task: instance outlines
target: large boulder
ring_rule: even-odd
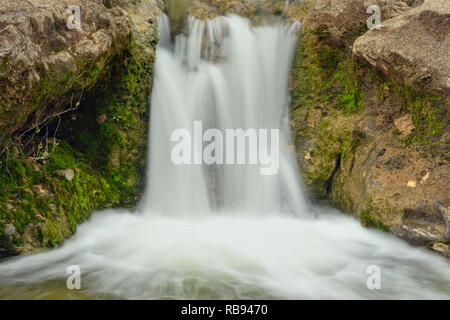
[[[388,19],[398,15],[408,10],[409,6],[402,1],[396,0],[317,0],[310,14],[305,23],[306,28],[313,31],[329,44],[335,47],[344,47],[351,44],[356,37],[364,33],[367,29],[367,19],[372,15],[366,11],[370,5],[376,5],[380,7],[382,20]]]
[[[3,0],[0,9],[0,125],[0,151],[13,132],[24,127],[28,122],[30,126],[41,121],[48,115],[67,107],[67,100],[59,99],[66,93],[72,90],[90,86],[96,81],[97,68],[101,68],[105,63],[104,57],[112,50],[113,46],[119,47],[127,42],[119,40],[126,38],[131,32],[130,24],[125,12],[118,7],[109,9],[99,0],[52,0],[48,1],[30,0]],[[68,6],[76,5],[81,8],[81,29],[69,29],[66,24],[70,16],[67,12]]]
[[[450,25],[450,2],[446,0],[427,0],[420,6],[410,10],[404,14],[384,22],[379,29],[372,29],[355,41],[353,48],[353,56],[359,62],[368,65],[372,68],[378,70],[391,79],[409,86],[419,91],[425,91],[449,96],[450,92],[450,60],[448,56],[450,51],[450,39],[449,35]]]

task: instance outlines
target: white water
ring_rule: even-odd
[[[413,248],[385,233],[362,228],[358,222],[333,210],[309,206],[303,196],[293,153],[289,146],[288,103],[288,75],[296,41],[297,25],[279,25],[251,28],[246,20],[236,17],[222,17],[210,22],[189,21],[189,38],[178,37],[172,49],[167,21],[162,21],[155,73],[152,103],[148,189],[139,210],[135,214],[121,210],[98,212],[91,220],[80,227],[77,234],[60,248],[45,253],[12,259],[0,265],[0,298],[84,297],[97,298],[182,298],[353,298],[450,298],[450,272],[446,261],[424,250]],[[261,176],[256,166],[173,166],[170,158],[172,129],[191,128],[194,120],[202,120],[208,128],[281,128],[280,173],[275,176]],[[70,265],[79,265],[82,272],[82,293],[78,296],[65,288],[66,268]],[[375,264],[381,268],[381,290],[368,290],[366,268]]]

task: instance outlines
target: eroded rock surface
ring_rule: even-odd
[[[0,135],[0,145],[2,149],[11,134],[29,123],[38,122],[50,112],[56,112],[67,106],[68,99],[59,99],[64,93],[93,85],[96,81],[95,74],[88,74],[102,63],[114,45],[116,50],[125,43],[125,39],[131,32],[130,23],[124,11],[118,7],[107,9],[101,0],[50,1],[28,0],[3,0],[0,9],[0,58],[1,62],[0,75],[0,125],[2,129]],[[70,15],[66,12],[70,5],[77,5],[82,8],[80,29],[68,29],[67,24]]]
[[[427,0],[420,6],[390,20],[383,22],[379,29],[372,29],[356,40],[353,49],[353,55],[359,62],[367,64],[372,68],[381,72],[389,78],[400,82],[419,90],[424,90],[444,95],[450,98],[450,60],[448,56],[450,51],[450,2],[446,0]]]
[[[317,0],[314,5],[306,21],[307,28],[319,34],[326,41],[330,44],[336,46],[344,47],[352,44],[356,37],[362,34],[366,31],[366,27],[367,21],[371,14],[367,13],[367,8],[372,5],[376,5],[380,7],[382,11],[381,17],[382,21],[389,19],[405,12],[410,9],[408,5],[402,1],[398,0]]]
[[[449,60],[444,52],[448,52],[448,1],[433,0],[425,1],[346,1],[318,0],[304,24],[291,81],[293,98],[292,127],[297,156],[307,189],[318,199],[331,200],[332,204],[359,218],[364,225],[376,227],[385,231],[391,230],[396,235],[414,244],[430,246],[435,242],[440,249],[448,240],[448,225],[442,213],[448,202],[450,174],[448,150],[450,144],[448,123],[450,104],[445,86]],[[367,30],[367,6],[378,4],[382,12],[382,25],[380,29]]]

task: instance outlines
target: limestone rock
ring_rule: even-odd
[[[367,65],[381,72],[389,78],[414,88],[419,91],[425,91],[448,96],[450,92],[450,60],[448,56],[450,49],[450,38],[448,34],[450,27],[450,2],[446,0],[426,0],[422,5],[383,23],[379,29],[372,29],[356,40],[353,47],[353,56],[356,61]]]
[[[428,243],[436,241],[440,239],[440,233],[431,226],[426,227],[422,226],[404,225],[396,225],[389,230],[398,237],[403,239],[414,245],[424,245]]]
[[[8,225],[5,225],[4,234],[5,234],[7,238],[11,239],[16,233],[16,229],[14,225],[10,224],[6,224]]]
[[[73,90],[78,90],[94,83],[95,79],[87,77],[89,64],[101,63],[100,57],[106,54],[115,44],[119,47],[126,44],[124,40],[131,32],[129,20],[118,7],[109,9],[99,0],[2,0],[0,11],[0,125],[0,151],[9,135],[28,123],[38,121],[49,114],[65,107],[64,95]],[[80,29],[68,29],[67,22],[70,15],[67,11],[68,6],[78,5],[81,9],[80,22]],[[50,110],[58,99],[59,103]]]
[[[66,178],[66,180],[71,181],[72,181],[75,175],[74,171],[71,169],[66,169],[64,170],[60,170],[56,171],[58,174]]]
[[[405,115],[395,120],[394,119],[394,123],[397,128],[401,133],[401,138],[405,137],[412,133],[412,132],[415,128],[413,123],[412,121],[412,117],[409,113]]]
[[[445,221],[446,227],[444,235],[446,241],[450,241],[450,211],[449,213],[450,200],[446,200],[448,201],[444,202],[446,205],[441,204],[441,202],[434,202],[433,206],[442,216],[443,220]]]
[[[448,258],[450,258],[450,246],[443,243],[435,243],[434,245],[433,243],[432,250],[433,250],[444,256]]]
[[[306,27],[316,33],[319,33],[321,37],[330,44],[336,47],[343,47],[351,44],[354,39],[366,30],[367,21],[371,14],[367,12],[367,8],[371,5],[378,5],[382,12],[382,20],[391,18],[409,10],[409,8],[404,2],[397,0],[362,0],[317,0],[310,14],[305,23]]]

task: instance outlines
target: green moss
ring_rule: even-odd
[[[444,103],[442,97],[436,96],[432,96],[428,94],[413,94],[409,93],[406,99],[408,102],[408,107],[412,114],[413,123],[416,129],[413,134],[407,137],[404,140],[408,145],[416,142],[421,145],[430,145],[435,146],[440,144],[438,139],[443,133],[445,125],[443,121],[439,116],[438,112],[439,108],[437,106]]]
[[[150,90],[150,81],[153,70],[154,56],[142,55],[144,51],[130,37],[120,51],[113,47],[110,51],[93,63],[87,64],[80,63],[81,74],[70,70],[57,70],[51,66],[46,70],[43,66],[38,70],[41,80],[37,83],[30,108],[34,108],[55,101],[62,105],[69,102],[72,95],[76,97],[84,92],[83,99],[76,113],[76,121],[72,122],[71,117],[65,117],[59,127],[58,138],[59,145],[51,151],[48,159],[38,162],[31,160],[22,154],[16,159],[6,161],[5,155],[1,158],[0,175],[0,203],[7,203],[14,208],[9,211],[4,205],[0,206],[0,229],[11,222],[16,228],[17,234],[8,240],[0,231],[0,246],[12,252],[20,252],[24,248],[51,247],[56,246],[76,231],[76,226],[86,220],[94,210],[112,207],[130,207],[134,205],[142,189],[145,165],[146,133],[148,116],[147,101]],[[74,172],[73,180],[69,181],[57,171],[71,168]],[[98,115],[106,114],[106,121],[101,124],[97,123]],[[156,46],[157,37],[149,39],[151,46]],[[39,140],[39,134],[45,134],[41,127],[39,132],[33,132]]]
[[[348,115],[361,110],[363,98],[363,92],[360,86],[360,80],[354,69],[349,53],[333,48],[327,44],[317,40],[313,34],[305,30],[299,43],[294,64],[293,77],[294,88],[292,92],[294,104],[292,110],[294,116],[298,108],[310,108],[320,103],[324,103]]]
[[[380,230],[385,232],[389,232],[389,228],[385,225],[377,215],[376,210],[380,210],[381,206],[377,205],[375,207],[373,198],[369,195],[366,199],[366,209],[362,210],[360,214],[360,221],[363,226],[376,228]],[[392,215],[392,209],[387,201],[385,201],[384,206],[384,214]],[[374,208],[376,207],[379,209]]]
[[[397,82],[389,80],[379,72],[369,69],[364,66],[358,65],[357,67],[367,74],[371,84],[377,87],[378,99],[383,102],[388,98],[394,98],[403,105],[402,112],[411,114],[413,123],[415,130],[409,135],[401,140],[407,145],[425,152],[434,156],[438,153],[443,157],[445,146],[441,145],[440,138],[444,132],[445,128],[448,124],[448,116],[445,115],[449,107],[448,102],[442,96],[418,91]],[[398,113],[398,118],[402,115]]]
[[[119,204],[118,193],[122,192],[119,185],[113,188],[97,173],[90,166],[80,155],[67,144],[63,142],[51,154],[46,165],[26,160],[8,160],[9,175],[4,167],[0,169],[0,183],[1,187],[0,202],[4,203],[8,202],[14,209],[10,211],[3,206],[0,210],[0,216],[3,224],[14,224],[19,235],[12,240],[12,244],[20,247],[26,241],[31,245],[37,247],[55,246],[76,230],[77,225],[83,222],[93,210]],[[75,171],[74,180],[68,181],[55,171],[71,168]],[[56,211],[52,213],[51,204]],[[46,191],[41,194],[38,189]]]
[[[385,232],[389,232],[389,228],[387,227],[381,222],[372,215],[372,213],[371,209],[366,209],[361,211],[360,215],[360,219],[363,226],[369,227],[373,227]]]
[[[4,57],[3,55],[0,65],[0,72],[7,72],[8,70],[8,65],[9,57],[10,56],[6,55]]]
[[[333,77],[336,81],[338,88],[337,98],[339,102],[339,107],[344,110],[344,114],[350,114],[354,113],[360,109],[362,104],[363,93],[360,88],[358,76],[354,72],[353,64],[349,61],[343,62],[338,62],[338,70],[334,72]]]

